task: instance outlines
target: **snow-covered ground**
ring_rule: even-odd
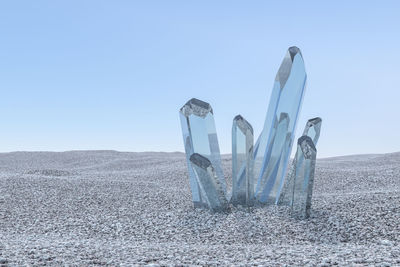
[[[0,154],[0,265],[8,266],[35,265],[123,265],[127,266],[152,264],[161,265],[175,264],[180,265],[274,265],[305,266],[356,265],[400,266],[400,153],[377,155],[362,155],[318,160],[315,179],[311,218],[303,221],[292,219],[286,207],[246,208],[234,208],[230,214],[211,214],[206,211],[193,209],[186,171],[186,162],[182,153],[126,153],[111,151],[76,151],[63,153],[43,152],[20,152]],[[230,177],[230,156],[224,156],[223,161],[225,174]]]

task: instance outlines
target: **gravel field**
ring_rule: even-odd
[[[119,266],[146,265],[233,265],[298,266],[400,266],[400,153],[376,155],[359,155],[318,160],[315,179],[311,218],[303,221],[292,219],[286,207],[242,208],[233,208],[230,214],[211,214],[206,211],[193,209],[183,153],[130,153],[110,151],[74,151],[69,152],[17,152],[0,154],[0,266],[76,266],[99,265]],[[230,181],[230,156],[223,156],[224,173]]]

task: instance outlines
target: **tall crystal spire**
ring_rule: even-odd
[[[209,203],[204,199],[207,193],[203,191],[198,183],[190,158],[192,154],[197,153],[205,157],[211,162],[222,189],[226,195],[226,182],[223,173],[221,163],[221,159],[212,108],[209,104],[200,100],[193,98],[186,103],[180,110],[180,118],[187,161],[190,184],[193,202],[195,207],[207,207]]]
[[[293,190],[293,200],[291,204],[291,210],[292,216],[296,217],[301,219],[308,218],[310,214],[311,202],[314,178],[316,158],[316,149],[312,140],[309,136],[303,136],[298,139],[297,160],[295,171],[295,178]]]
[[[293,196],[294,184],[297,178],[296,175],[296,169],[301,168],[305,157],[302,157],[300,152],[298,147],[291,167],[287,176],[284,183],[278,202],[279,205],[292,205],[293,201]],[[303,136],[309,136],[313,141],[315,147],[319,139],[322,121],[321,118],[317,117],[307,121],[303,134]],[[300,157],[299,154],[300,153]]]
[[[277,203],[283,183],[288,162],[293,142],[296,125],[304,94],[306,82],[306,75],[304,63],[300,50],[296,47],[290,47],[277,73],[263,129],[256,143],[254,151],[254,158],[255,162],[254,169],[254,173],[257,180],[256,195],[257,200],[262,203]],[[282,119],[282,114],[286,114],[287,118]]]
[[[196,177],[198,183],[203,193],[205,193],[204,196],[205,201],[210,210],[215,211],[228,211],[229,207],[224,190],[219,178],[218,178],[210,160],[203,156],[197,153],[195,153],[190,156],[190,161],[194,170]]]
[[[241,116],[237,115],[233,120],[232,133],[232,196],[231,201],[234,205],[238,204],[250,206],[253,204],[254,196],[254,187],[253,164],[253,145],[254,139],[252,126]]]

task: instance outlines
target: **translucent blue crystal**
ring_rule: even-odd
[[[273,145],[271,147],[267,152],[267,156],[269,157],[269,164],[265,166],[266,168],[263,175],[259,181],[259,183],[264,185],[258,192],[257,197],[260,202],[264,203],[266,202],[271,203],[275,203],[274,197],[269,197],[271,195],[275,197],[278,186],[276,179],[278,178],[278,174],[280,170],[283,166],[283,160],[282,155],[285,151],[285,147],[287,142],[288,142],[287,133],[288,126],[290,121],[287,113],[281,113],[280,118],[276,127],[276,133],[272,142]]]
[[[253,128],[242,116],[238,115],[233,119],[232,134],[232,194],[231,203],[237,206],[237,204],[250,206],[253,204],[254,196],[254,187],[253,164],[253,143],[254,141]]]
[[[212,164],[224,192],[226,195],[226,184],[221,165],[221,159],[212,108],[209,104],[200,100],[193,98],[186,103],[180,110],[180,118],[187,161],[190,184],[193,202],[195,207],[207,207],[208,205],[205,199],[206,193],[201,188],[198,183],[190,158],[192,154],[197,153],[208,159]]]
[[[190,162],[192,165],[198,184],[203,192],[205,192],[204,199],[209,209],[216,212],[221,211],[228,211],[229,207],[225,192],[219,178],[218,178],[210,160],[203,156],[197,153],[195,153],[190,156]]]
[[[278,202],[279,205],[292,205],[293,201],[293,193],[295,180],[297,179],[296,174],[296,169],[303,164],[304,158],[300,156],[301,152],[297,149],[295,156],[293,160],[292,165],[286,178]],[[303,133],[303,136],[309,136],[313,140],[314,146],[317,144],[320,134],[321,126],[322,122],[321,118],[317,117],[307,121],[306,126]]]
[[[262,203],[277,203],[283,183],[288,162],[293,142],[295,129],[304,94],[306,82],[306,75],[304,63],[300,50],[296,47],[290,47],[277,73],[263,129],[256,143],[254,157],[255,161],[254,166],[254,173],[257,179],[256,196],[257,200]],[[288,116],[284,119],[282,116]]]
[[[295,171],[295,177],[293,190],[293,194],[291,206],[291,212],[292,216],[302,219],[310,217],[311,202],[314,178],[316,158],[316,154],[317,152],[314,144],[312,140],[309,136],[303,136],[298,139],[297,160]]]

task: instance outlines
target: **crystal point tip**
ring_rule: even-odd
[[[246,120],[240,115],[236,115],[238,116],[235,116],[234,121],[236,121],[238,128],[244,133],[246,133],[249,129],[252,135],[253,133],[253,129],[250,123]]]
[[[314,144],[312,140],[309,136],[301,136],[298,140],[298,144],[301,148],[305,158],[308,159],[309,159],[313,156],[311,155],[316,153],[316,149]]]
[[[289,53],[292,60],[293,61],[295,56],[298,54],[302,55],[301,52],[301,51],[297,46],[293,46],[288,49],[288,53]]]
[[[212,108],[210,104],[201,100],[195,98],[191,98],[180,110],[180,112],[186,116],[193,114],[202,118],[206,117],[208,113],[214,114]]]
[[[309,119],[308,122],[309,124],[314,125],[321,122],[323,120],[319,117],[314,117],[316,118]]]
[[[195,153],[190,156],[190,161],[197,165],[198,166],[204,169],[206,169],[212,165],[210,161],[208,159],[201,155],[197,153]]]
[[[295,46],[291,46],[288,50],[281,64],[275,79],[275,81],[280,83],[280,88],[282,89],[285,85],[290,75],[294,59],[297,54],[299,54],[302,59],[302,55],[301,52],[299,48]]]
[[[289,119],[289,117],[288,113],[282,112],[280,115],[279,122],[280,122],[286,119]]]

